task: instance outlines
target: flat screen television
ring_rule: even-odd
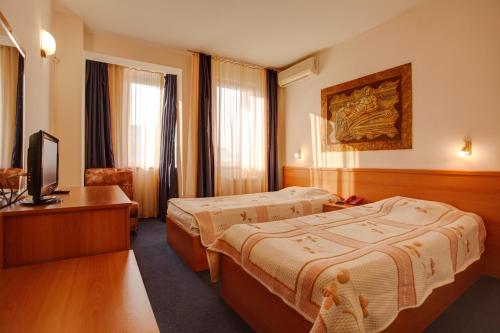
[[[59,175],[59,140],[53,136],[43,131],[39,131],[31,135],[29,139],[28,158],[28,165],[27,182],[28,194],[32,196],[32,204],[45,204],[57,201],[55,197],[46,196],[56,189],[58,185]]]

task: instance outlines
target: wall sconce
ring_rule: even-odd
[[[294,154],[295,159],[301,159],[302,156],[301,151],[302,150],[299,150],[295,153]]]
[[[468,136],[467,135],[464,139],[464,145],[460,151],[458,153],[459,156],[463,157],[472,155],[472,147],[471,138]]]
[[[44,58],[52,55],[55,54],[56,50],[56,42],[54,38],[48,31],[42,29],[41,34],[41,54]]]

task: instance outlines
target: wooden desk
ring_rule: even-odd
[[[98,187],[89,187],[71,188],[70,194],[57,196],[64,200],[55,204],[33,207],[16,205],[0,210],[0,228],[0,247],[3,251],[0,262],[4,268],[97,254],[130,249],[129,199],[118,186],[100,186]]]
[[[159,332],[134,255],[132,251],[121,251],[112,253],[8,269],[0,271],[0,302],[2,309],[0,313],[0,332]]]

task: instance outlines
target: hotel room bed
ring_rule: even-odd
[[[209,246],[226,230],[235,224],[259,223],[279,220],[323,212],[323,203],[340,201],[339,197],[325,190],[314,187],[301,187],[293,186],[274,192],[269,192],[241,195],[201,198],[182,198],[170,199],[168,203],[167,224],[167,242],[194,271],[198,271],[208,269],[205,248]]]
[[[230,228],[208,248],[209,264],[213,281],[221,280],[221,295],[234,309],[258,331],[329,332],[367,332],[396,331],[394,324],[401,325],[400,317],[404,318],[405,331],[421,331],[438,310],[433,308],[459,295],[480,273],[480,264],[476,263],[484,251],[486,232],[482,219],[477,215],[461,211],[447,204],[401,197],[394,197],[370,204],[334,212],[311,215],[272,223],[237,225]],[[407,314],[424,303],[423,309],[416,318]],[[425,302],[431,293],[437,287],[432,303]],[[454,282],[454,291],[446,285]]]

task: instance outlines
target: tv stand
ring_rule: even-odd
[[[64,201],[48,205],[29,206],[17,204],[0,209],[0,269],[38,263],[130,249],[130,200],[118,186],[95,186],[87,187],[71,188],[71,193],[64,196]]]
[[[63,200],[60,198],[55,197],[57,196],[44,196],[37,199],[34,198],[30,199],[27,198],[20,201],[20,204],[26,206],[31,206],[46,205],[54,203],[60,202]]]

